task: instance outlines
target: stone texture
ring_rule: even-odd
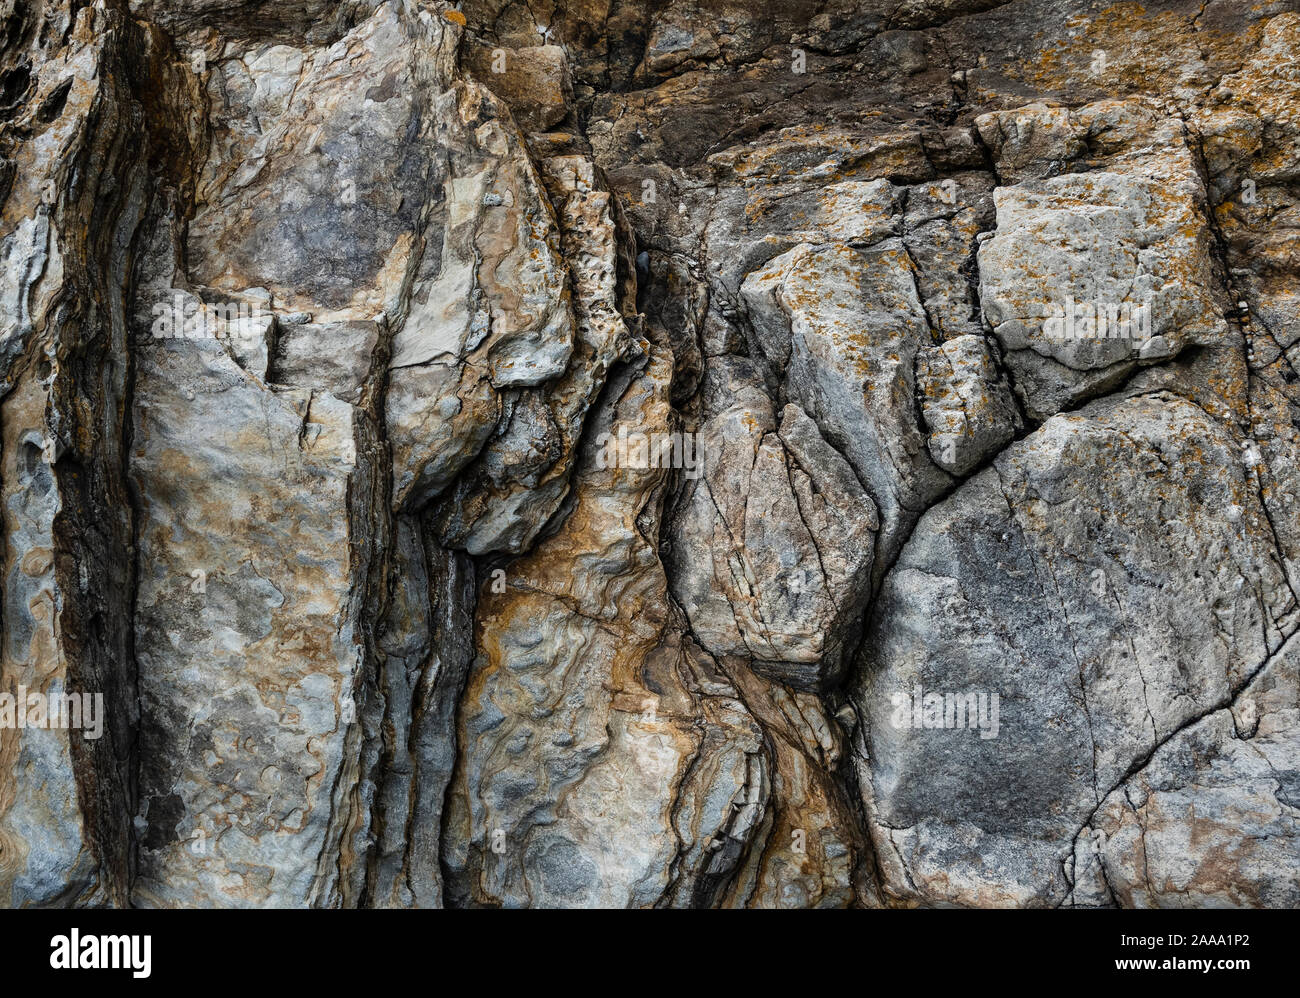
[[[759,348],[773,377],[783,377],[782,391],[801,405],[846,459],[876,501],[881,521],[876,560],[889,562],[920,510],[947,488],[950,479],[931,459],[917,412],[916,357],[933,339],[917,294],[913,267],[901,241],[889,238],[865,250],[843,243],[817,247],[801,244],[747,277],[741,288]]]
[[[777,418],[753,366],[738,357],[710,363],[704,392],[710,408],[722,408],[701,425],[698,438],[704,457],[704,477],[684,484],[669,561],[675,595],[691,621],[692,631],[711,653],[751,658],[755,669],[806,689],[836,684],[856,641],[867,596],[878,520],[875,507],[844,459],[822,439],[815,423],[792,403]]]
[[[504,593],[482,593],[477,622],[477,658],[462,702],[458,735],[464,750],[452,790],[449,826],[457,844],[446,853],[454,901],[516,906],[615,906],[708,903],[757,833],[768,787],[761,732],[722,673],[683,635],[654,546],[665,469],[599,469],[588,454],[578,480],[574,507],[562,529],[511,568]],[[642,341],[647,359],[621,379],[597,422],[601,427],[665,427],[672,416],[666,394],[671,361],[665,349]]]
[[[944,470],[955,475],[965,475],[1008,443],[1022,426],[1022,421],[1006,380],[1000,373],[992,353],[982,337],[964,334],[917,355],[917,379],[924,423],[929,431],[928,447],[932,458]]]
[[[0,904],[15,907],[1293,907],[1300,903],[1296,629],[1300,626],[1299,1],[837,0],[810,2],[319,0],[37,0],[0,9]],[[18,691],[103,697],[102,730],[16,724],[4,698]],[[1129,317],[1123,335],[1097,337],[1096,314]]]
[[[477,79],[510,105],[517,124],[526,132],[544,132],[561,123],[568,114],[572,103],[572,85],[564,52],[560,46],[547,45],[518,48],[490,48],[484,45],[472,48],[464,62]]]
[[[863,720],[863,789],[888,891],[907,901],[985,905],[1061,904],[1073,885],[1065,859],[1101,801],[1177,734],[1212,711],[1230,705],[1294,630],[1296,611],[1255,478],[1231,435],[1194,403],[1157,393],[1097,404],[1072,416],[1058,416],[1001,455],[954,496],[926,513],[879,595],[854,701]],[[942,694],[980,691],[1000,695],[1000,730],[994,739],[962,727],[918,728],[896,717],[895,694],[911,699],[915,688]]]
[[[1008,362],[1029,415],[1039,420],[1114,385],[1136,365],[1174,357],[1188,345],[1221,343],[1228,335],[1226,304],[1213,277],[1213,236],[1204,210],[1205,192],[1180,120],[1163,119],[1133,103],[1108,101],[1075,111],[1037,106],[979,117],[977,122],[994,155],[999,174],[1010,183],[994,192],[998,229],[978,250],[984,318],[1008,353]],[[1059,310],[1062,321],[1078,304],[1090,311],[1077,322],[1078,337],[1054,335],[1047,325]],[[1116,327],[1124,308],[1149,310],[1149,321]],[[1028,240],[1042,249],[1031,257],[1021,249]]]

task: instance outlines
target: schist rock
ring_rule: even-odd
[[[0,8],[0,905],[12,907],[1296,907],[1300,861],[1300,318],[1300,4],[955,0],[652,2],[42,0]]]

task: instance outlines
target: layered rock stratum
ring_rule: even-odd
[[[0,907],[1295,907],[1300,891],[1300,0],[718,0],[267,0],[0,0],[0,624]]]

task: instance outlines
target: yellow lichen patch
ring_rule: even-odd
[[[1158,93],[1185,83],[1193,60],[1227,66],[1240,63],[1244,54],[1256,46],[1261,29],[1258,21],[1242,32],[1224,32],[1196,24],[1196,9],[1151,11],[1141,3],[1113,4],[1089,17],[1077,15],[1064,22],[1071,38],[1050,40],[1040,35],[1041,47],[1034,58],[1002,67],[1007,76],[1046,90],[1067,90],[1084,85],[1111,92],[1145,91]],[[1173,53],[1181,48],[1186,51],[1188,59],[1150,58],[1150,52]],[[1124,45],[1115,44],[1122,37]]]

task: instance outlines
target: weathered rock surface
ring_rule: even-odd
[[[1300,906],[1300,652],[1300,213],[1300,2],[1010,0],[644,2],[35,0],[0,12],[0,906],[397,907]]]
[[[983,338],[964,334],[918,355],[918,391],[921,398],[922,416],[929,431],[928,445],[932,458],[940,467],[954,475],[965,475],[1009,442],[1023,425],[1004,376],[1000,373],[991,350]]]
[[[704,478],[684,485],[668,564],[674,581],[674,594],[691,621],[693,633],[712,653],[753,659],[753,667],[802,688],[836,685],[857,636],[869,587],[877,520],[875,507],[846,461],[822,438],[813,420],[789,403],[778,420],[753,366],[740,357],[711,361],[703,390],[707,408],[726,406],[703,423],[697,439],[703,451]]]
[[[1051,421],[999,457],[950,499],[926,513],[878,598],[855,700],[871,765],[861,770],[881,863],[904,900],[977,904],[1061,904],[1071,884],[1062,860],[1098,803],[1170,738],[1210,710],[1228,706],[1293,629],[1296,609],[1258,492],[1258,480],[1231,435],[1190,401],[1157,393],[1101,404]],[[1000,728],[985,731],[923,728],[908,724],[915,688],[926,694],[998,693]],[[895,694],[906,700],[902,725]],[[1009,615],[1018,622],[1013,630],[999,624]]]
[[[1040,420],[1115,384],[1137,364],[1175,357],[1186,346],[1219,343],[1228,336],[1224,299],[1212,274],[1212,237],[1203,187],[1180,119],[1162,119],[1130,102],[1099,102],[1076,111],[1038,106],[981,116],[977,121],[1005,184],[994,192],[998,229],[978,250],[984,318],[1008,353],[1008,363],[1030,417]],[[1034,255],[1022,251],[1027,241],[1040,248]]]

